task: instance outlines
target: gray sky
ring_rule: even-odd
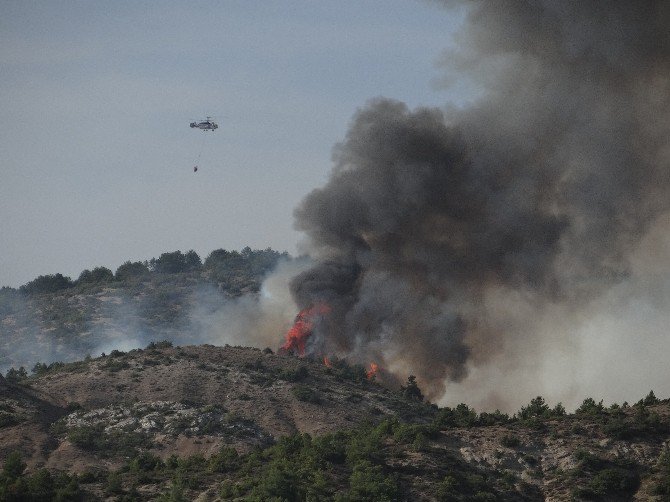
[[[334,2],[285,1],[157,2],[0,1],[0,285],[16,287],[42,274],[59,272],[75,278],[83,269],[101,265],[114,269],[125,260],[146,260],[167,251],[195,249],[203,258],[215,248],[268,247],[295,252],[300,236],[292,228],[294,207],[308,191],[326,182],[332,146],[343,138],[353,112],[370,98],[384,96],[402,100],[411,105],[441,105],[464,98],[438,89],[440,52],[450,45],[459,15],[426,2],[399,0],[354,0]],[[216,116],[221,127],[212,134],[189,128],[189,122],[208,115]],[[202,145],[199,173],[192,172]]]

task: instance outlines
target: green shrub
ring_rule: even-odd
[[[42,275],[24,285],[23,285],[18,289],[22,292],[31,295],[36,294],[51,293],[72,287],[74,284],[72,280],[68,277],[66,277],[59,273],[52,275]]]
[[[117,268],[115,275],[115,279],[118,281],[125,281],[136,278],[140,278],[150,273],[147,265],[141,262],[133,262],[127,261]]]
[[[185,254],[178,250],[173,252],[166,253],[162,253],[159,258],[152,258],[149,262],[149,269],[155,272],[164,274],[171,273],[179,273],[197,270],[203,266],[200,258],[195,251],[191,250]]]
[[[521,446],[521,440],[516,436],[510,435],[506,435],[501,438],[501,445],[502,445],[509,448],[516,448],[520,446]]]
[[[319,393],[315,390],[307,386],[303,385],[295,385],[292,390],[293,395],[299,400],[305,402],[316,404],[321,403],[321,397]]]
[[[196,454],[186,457],[179,458],[178,463],[178,469],[183,472],[195,472],[202,471],[207,467],[207,462],[203,455],[199,454]]]
[[[32,369],[32,373],[37,376],[42,376],[50,372],[58,370],[66,367],[66,363],[58,361],[48,364],[37,362]],[[71,363],[67,366],[70,368],[76,364],[78,365],[87,366],[86,362],[79,362],[75,363]]]
[[[231,499],[235,496],[235,492],[234,483],[230,480],[223,480],[219,486],[219,491],[218,493],[220,498],[226,500]]]
[[[422,424],[397,424],[393,430],[393,438],[400,443],[409,444],[425,445],[429,437],[434,437],[437,433],[437,429],[431,426]]]
[[[73,444],[85,450],[97,451],[103,449],[105,445],[103,427],[99,426],[94,427],[90,426],[79,426],[70,429],[67,434],[67,439]]]
[[[555,417],[561,417],[566,415],[566,410],[562,403],[560,402],[556,404],[556,405],[551,411],[551,415]]]
[[[22,475],[26,467],[26,465],[22,460],[20,453],[16,451],[9,454],[6,458],[3,468],[3,475],[7,478],[11,480],[15,479]]]
[[[535,457],[529,454],[524,454],[522,458],[523,461],[532,466],[536,465],[538,463],[538,459]]]
[[[146,350],[153,350],[164,349],[173,347],[173,342],[172,342],[168,340],[165,340],[156,342],[152,341],[147,345]]]
[[[6,380],[11,383],[17,384],[27,379],[28,375],[26,370],[22,365],[18,370],[12,367],[7,372],[5,376]]]
[[[236,470],[239,466],[240,461],[238,453],[234,448],[228,447],[224,447],[216,454],[211,456],[208,462],[208,469],[212,472],[222,473]]]
[[[652,389],[644,399],[643,402],[645,406],[648,406],[657,404],[660,402],[658,398],[657,399]]]
[[[384,474],[381,466],[371,464],[369,461],[363,460],[354,465],[349,481],[349,496],[352,500],[361,501],[381,502],[398,500],[399,496],[399,489],[397,484],[393,478]]]
[[[503,425],[510,422],[510,418],[508,414],[503,413],[498,410],[492,413],[482,412],[479,416],[477,420],[477,424],[483,426]]]
[[[119,494],[123,493],[123,490],[121,474],[118,472],[110,472],[105,483],[104,492],[109,495]]]
[[[357,365],[349,365],[346,360],[333,357],[330,361],[332,367],[327,370],[334,374],[338,380],[344,380],[356,382],[363,382],[367,381],[367,370],[363,366]]]
[[[547,426],[543,418],[539,417],[532,417],[521,422],[525,426],[535,430],[540,431],[546,430]]]
[[[466,404],[462,403],[455,407],[454,409],[447,407],[440,409],[433,421],[434,426],[438,428],[455,427],[469,427],[477,425],[478,419],[476,411],[470,408]]]
[[[280,379],[291,382],[297,382],[302,381],[309,376],[309,371],[307,367],[302,365],[294,370],[290,369],[285,369],[280,372],[278,376]]]
[[[604,408],[602,399],[599,403],[596,403],[594,399],[589,397],[584,400],[580,406],[575,412],[577,414],[593,415],[597,415],[603,412]]]
[[[634,416],[627,416],[622,413],[618,413],[612,416],[607,418],[603,430],[606,435],[619,439],[628,439],[653,434],[662,434],[667,432],[670,428],[667,420],[662,419],[658,413],[649,411],[643,403],[636,405]]]
[[[597,470],[602,469],[606,465],[606,461],[602,459],[596,455],[592,453],[587,450],[581,449],[577,449],[574,454],[575,459],[579,464],[580,468],[584,470]]]
[[[85,450],[100,452],[104,456],[116,454],[130,457],[134,457],[138,455],[137,449],[151,447],[152,445],[147,435],[141,432],[127,432],[115,430],[107,432],[104,431],[104,426],[100,425],[94,426],[80,426],[71,428],[67,432],[67,439],[75,445]],[[64,424],[57,427],[62,430],[64,428]],[[55,426],[52,426],[53,433]]]
[[[178,476],[173,479],[168,492],[162,495],[157,499],[161,502],[188,502],[190,499],[186,497],[185,492],[185,488],[183,479]]]
[[[92,270],[85,269],[87,270],[82,271],[77,281],[76,280],[77,284],[96,284],[108,282],[112,281],[114,279],[114,275],[111,270],[105,267],[97,267]]]
[[[300,485],[299,480],[293,467],[285,459],[274,460],[265,471],[261,480],[251,492],[250,499],[262,501],[279,500],[289,502],[296,502],[304,499],[303,490]]]
[[[574,424],[570,429],[572,433],[578,435],[582,435],[586,433],[587,429],[580,424]]]
[[[130,472],[148,472],[156,470],[163,466],[163,464],[160,458],[148,452],[143,452],[138,455],[130,462],[129,466]]]
[[[458,499],[460,494],[461,488],[461,484],[457,478],[451,475],[447,475],[436,487],[436,493],[438,500],[446,502],[450,502]]]
[[[632,437],[636,434],[630,426],[628,422],[622,418],[617,417],[607,421],[603,427],[603,431],[607,436],[612,437],[618,439],[624,439]]]
[[[364,424],[350,432],[345,448],[346,454],[346,463],[351,467],[363,460],[379,463],[382,458],[382,439],[387,436],[386,428],[382,427],[375,428],[368,424]]]
[[[82,409],[83,408],[81,404],[77,402],[73,401],[66,404],[66,410],[69,414],[74,412]]]
[[[76,478],[64,473],[53,475],[45,469],[39,469],[31,475],[23,474],[26,466],[22,461],[19,453],[13,452],[7,456],[0,481],[0,500],[17,501],[82,501],[82,495]]]
[[[130,365],[128,361],[110,358],[105,364],[105,365],[101,367],[111,372],[118,372],[124,369],[130,368]]]
[[[542,418],[547,417],[551,415],[551,411],[549,407],[541,396],[537,396],[536,398],[532,399],[528,405],[521,408],[517,415],[520,419],[525,420],[533,418]]]
[[[341,464],[345,463],[347,456],[346,452],[345,437],[343,433],[338,433],[334,434],[329,434],[312,439],[312,443],[313,455],[320,465],[326,463],[337,464]]]
[[[603,497],[609,495],[616,495],[620,496],[633,493],[638,488],[640,480],[638,475],[634,472],[619,468],[608,468],[599,471],[591,478],[586,487],[579,491],[580,496],[595,497]]]
[[[406,386],[402,386],[401,389],[402,393],[407,399],[419,401],[423,401],[424,397],[421,391],[416,382],[416,377],[413,375],[409,375]]]
[[[656,467],[657,476],[654,488],[654,494],[661,496],[663,500],[670,500],[670,450],[666,447],[659,457]]]

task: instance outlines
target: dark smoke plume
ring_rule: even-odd
[[[305,232],[315,266],[292,279],[293,296],[300,309],[325,301],[333,313],[316,329],[320,345],[328,352],[379,363],[400,373],[414,372],[433,398],[443,394],[446,381],[461,381],[469,370],[497,354],[514,337],[532,337],[533,317],[549,306],[560,306],[566,312],[580,312],[608,288],[627,278],[630,254],[652,223],[670,208],[670,2],[505,1],[463,2],[468,13],[456,49],[445,54],[444,66],[449,78],[464,78],[479,90],[479,97],[467,108],[409,110],[403,103],[379,98],[358,111],[344,141],[334,149],[335,169],[326,185],[308,195],[295,212],[297,229]],[[509,316],[498,300],[511,297],[528,308]]]

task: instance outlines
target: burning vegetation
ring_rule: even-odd
[[[308,349],[308,345],[312,338],[313,332],[318,322],[322,320],[324,316],[330,312],[330,307],[326,304],[321,303],[302,310],[297,314],[293,325],[287,333],[285,342],[280,348],[280,353],[289,353],[301,357],[305,356]]]
[[[279,354],[291,354],[299,357],[303,357],[307,355],[322,357],[323,363],[326,367],[330,368],[334,367],[328,355],[321,356],[318,341],[315,335],[315,331],[319,323],[323,322],[332,309],[325,303],[321,303],[304,309],[297,314],[293,325],[286,334],[284,343],[279,350]],[[366,378],[370,380],[374,378],[378,374],[379,368],[378,364],[374,362],[370,362],[366,372]]]

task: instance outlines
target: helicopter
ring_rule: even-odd
[[[191,128],[198,128],[205,131],[213,131],[218,128],[218,124],[209,116],[204,121],[196,122],[191,122],[190,125]]]

